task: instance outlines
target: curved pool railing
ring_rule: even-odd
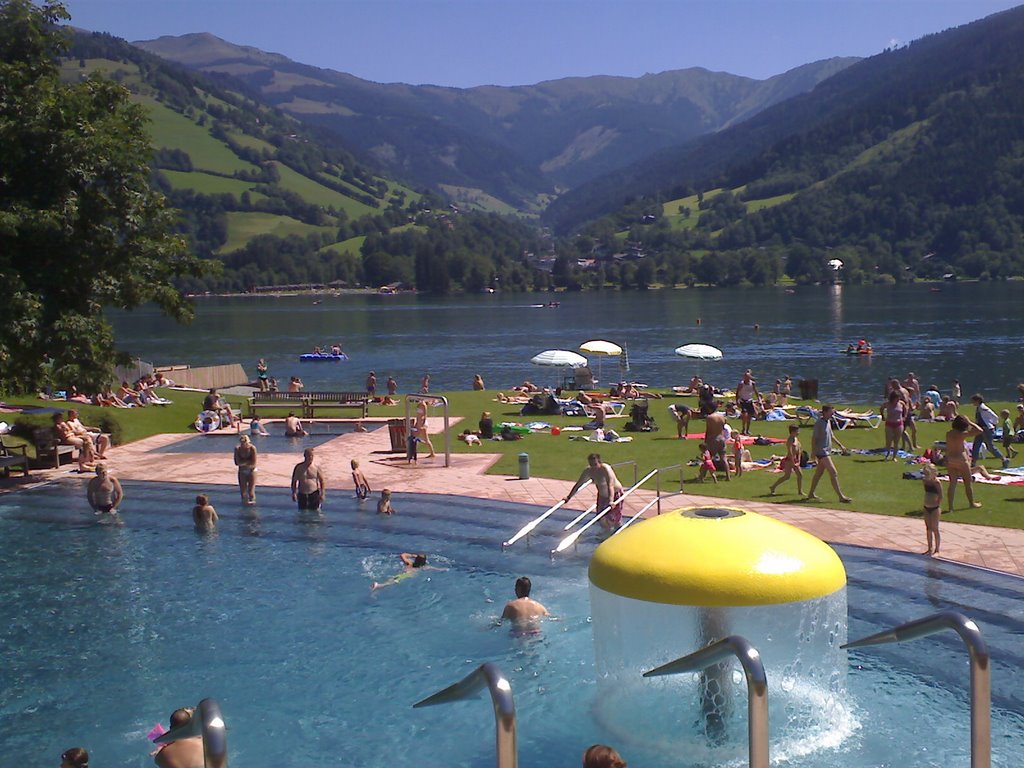
[[[206,768],[227,768],[228,764],[226,726],[218,703],[213,698],[205,698],[199,702],[193,715],[188,723],[168,731],[153,741],[158,744],[164,744],[177,740],[202,735],[204,755],[204,764]]]
[[[688,655],[643,673],[644,677],[665,676],[706,669],[734,656],[741,662],[747,682],[748,694],[748,724],[749,768],[769,768],[768,715],[767,678],[759,652],[744,637],[733,635],[710,644],[703,648]]]
[[[991,670],[989,653],[979,628],[974,621],[955,611],[943,611],[846,644],[840,647],[846,649],[918,639],[949,628],[955,630],[968,650],[970,663],[971,758],[971,768],[990,768],[991,760]]]
[[[455,683],[414,704],[414,708],[444,704],[476,697],[485,687],[489,690],[495,718],[496,768],[517,768],[516,716],[511,684],[495,664],[489,662],[482,665],[469,675]]]

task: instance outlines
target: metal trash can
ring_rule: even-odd
[[[388,419],[388,427],[392,452],[404,453],[407,449],[407,444],[406,425],[404,419]]]
[[[529,457],[528,453],[519,453],[519,480],[525,480],[530,478],[530,470]]]
[[[801,399],[806,400],[818,400],[818,389],[819,381],[816,379],[800,379],[798,384],[801,395]]]

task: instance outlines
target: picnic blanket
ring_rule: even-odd
[[[760,445],[779,444],[787,442],[784,439],[760,436],[752,436],[740,435],[743,445],[750,445],[755,444]],[[705,440],[705,433],[693,433],[685,435],[687,439]],[[730,440],[734,441],[737,436],[734,432]]]

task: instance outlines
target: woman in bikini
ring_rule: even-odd
[[[942,497],[941,485],[938,481],[935,466],[930,463],[923,466],[924,510],[924,520],[926,529],[927,549],[925,554],[934,556],[938,554],[940,543],[939,525]]]
[[[947,493],[948,511],[953,512],[954,499],[957,482],[962,479],[970,508],[978,508],[982,506],[979,502],[975,502],[973,494],[973,483],[969,442],[982,433],[980,427],[961,414],[955,417],[951,424],[951,428],[946,435],[946,462],[949,484]]]
[[[898,391],[892,390],[889,394],[887,402],[880,409],[885,422],[885,452],[882,460],[887,460],[891,457],[892,461],[896,461],[902,435],[904,431],[904,419],[906,412],[903,401]]]
[[[234,462],[238,469],[238,483],[243,504],[250,505],[255,504],[255,477],[257,458],[257,449],[251,442],[249,436],[243,435],[239,438],[239,442],[234,451]]]

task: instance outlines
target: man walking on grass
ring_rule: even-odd
[[[831,456],[833,441],[837,444],[843,452],[847,453],[847,449],[833,434],[831,420],[834,413],[834,407],[827,404],[822,407],[821,414],[813,429],[812,442],[812,454],[816,459],[817,464],[806,500],[820,500],[815,491],[822,474],[827,471],[830,477],[831,483],[841,502],[850,503],[853,499],[843,494],[839,484],[837,471]]]

